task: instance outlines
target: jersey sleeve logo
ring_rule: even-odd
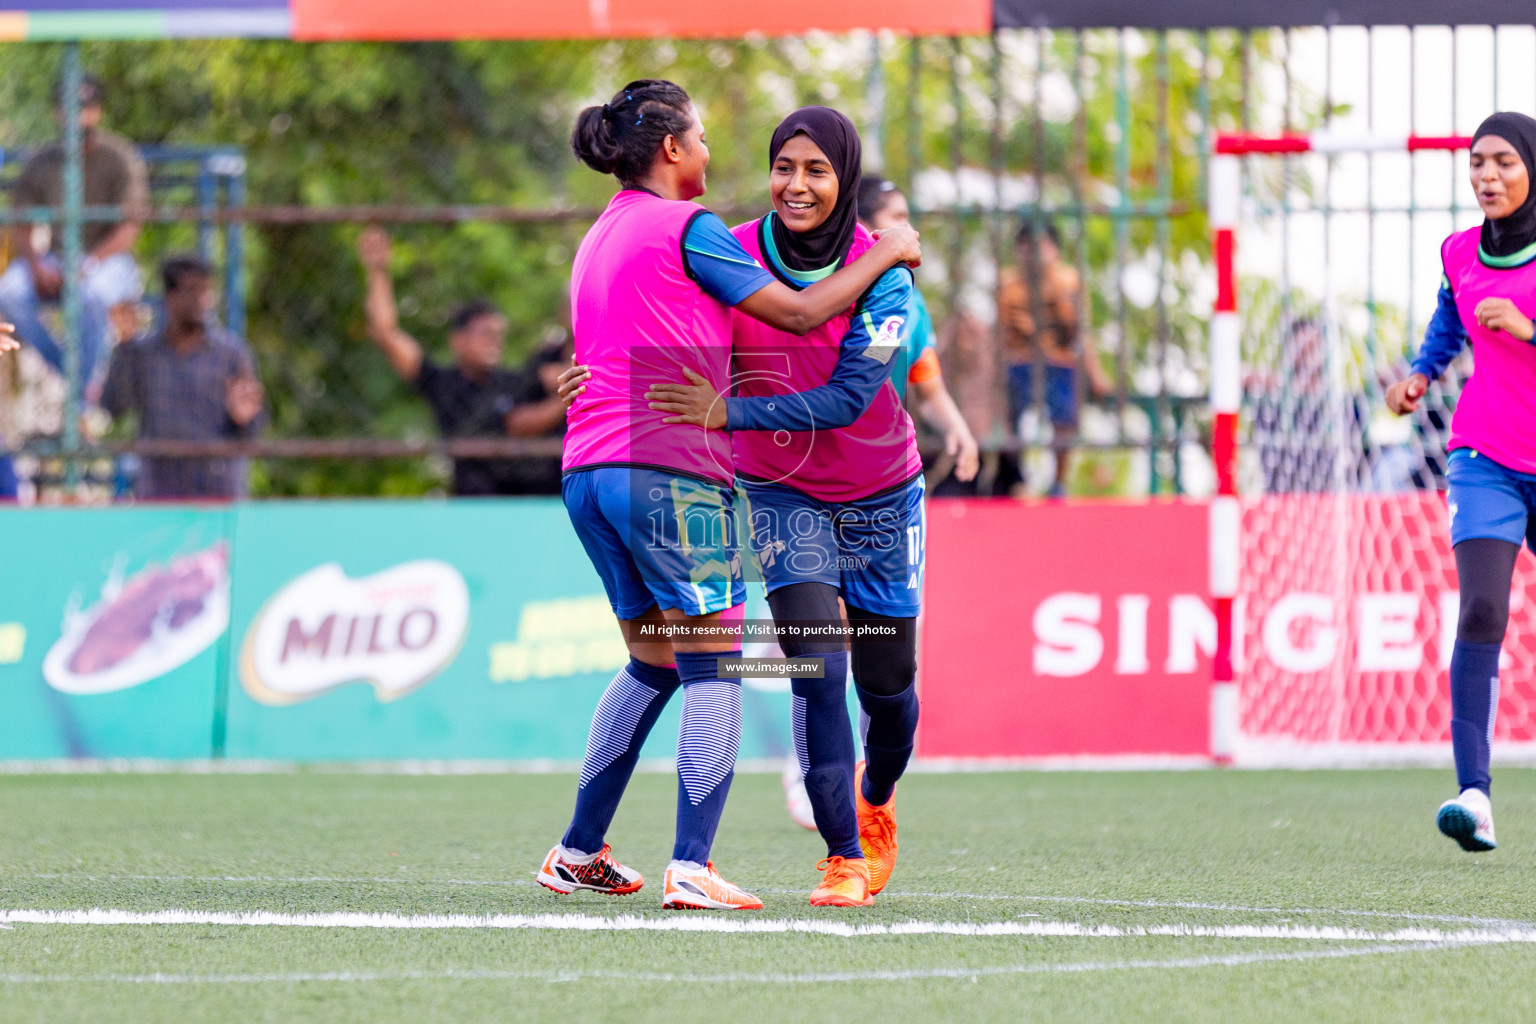
[[[901,331],[906,319],[901,316],[890,316],[872,333],[872,339],[864,353],[884,365],[889,362],[901,346]]]

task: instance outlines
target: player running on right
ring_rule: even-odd
[[[1388,389],[1386,403],[1399,416],[1415,412],[1429,385],[1470,340],[1477,363],[1458,400],[1451,423],[1448,510],[1460,590],[1460,609],[1450,670],[1451,734],[1460,794],[1442,805],[1436,817],[1439,830],[1472,853],[1496,848],[1490,798],[1490,746],[1498,703],[1500,651],[1507,625],[1512,574],[1521,543],[1531,544],[1536,526],[1536,324],[1536,196],[1531,193],[1531,173],[1536,167],[1536,119],[1507,111],[1487,117],[1473,137],[1470,162],[1470,181],[1485,218],[1483,225],[1453,234],[1440,247],[1444,270],[1437,308],[1409,376]]]
[[[571,294],[576,359],[600,371],[568,413],[562,494],[574,528],[601,578],[629,645],[631,660],[608,687],[594,714],[571,825],[537,872],[538,882],[562,894],[584,889],[614,895],[635,892],[644,878],[614,859],[604,839],[647,735],[673,691],[685,689],[678,745],[677,834],[662,905],[667,908],[760,909],[762,902],[719,876],[708,857],[731,780],[740,737],[741,680],[721,678],[717,661],[740,648],[739,636],[699,635],[739,614],[744,597],[732,510],[733,461],[729,440],[686,425],[671,424],[642,397],[650,380],[691,373],[724,388],[729,374],[733,306],[790,332],[812,330],[845,309],[893,265],[921,258],[914,231],[889,231],[866,257],[811,289],[796,291],[776,281],[747,255],[718,218],[691,201],[704,193],[708,150],[699,116],[684,90],[669,81],[641,80],[626,85],[609,103],[584,109],[571,139],[574,152],[589,167],[617,176],[621,189],[583,239],[573,264]],[[685,626],[692,636],[669,642],[661,626]]]

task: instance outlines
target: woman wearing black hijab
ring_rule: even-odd
[[[738,370],[734,396],[720,402],[707,386],[657,384],[648,396],[678,421],[731,430],[738,478],[751,503],[753,536],[774,617],[781,626],[818,624],[821,634],[780,635],[785,655],[819,659],[822,672],[792,678],[794,742],[818,829],[827,843],[823,880],[810,897],[812,905],[864,906],[884,887],[897,857],[894,789],[911,756],[917,719],[915,636],[923,567],[923,482],[912,424],[889,380],[893,359],[912,321],[913,279],[908,267],[890,269],[843,315],[801,338],[736,317],[732,344]],[[857,132],[845,115],[825,107],[805,107],[783,119],[768,148],[771,214],[732,230],[751,255],[792,288],[805,288],[869,248],[871,237],[856,221],[862,152]],[[827,634],[844,623],[841,597],[852,634],[851,661],[857,695],[868,720],[864,763],[856,766],[844,688],[850,656],[841,636]],[[788,430],[761,430],[768,409],[782,422],[787,405],[800,417]]]
[[[1478,129],[1471,144],[1470,179],[1485,218],[1481,226],[1453,234],[1442,244],[1443,279],[1437,308],[1409,376],[1387,390],[1387,406],[1398,415],[1415,412],[1428,386],[1468,342],[1474,347],[1476,368],[1459,397],[1451,424],[1448,507],[1460,589],[1460,607],[1450,673],[1452,740],[1460,794],[1442,805],[1437,816],[1438,829],[1471,853],[1496,847],[1489,792],[1490,747],[1497,708],[1500,652],[1508,621],[1510,584],[1519,547],[1536,535],[1536,323],[1536,200],[1530,177],[1536,166],[1536,119],[1507,111],[1490,116]]]

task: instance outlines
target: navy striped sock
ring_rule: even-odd
[[[611,682],[600,701],[593,719],[579,779],[575,813],[561,843],[569,850],[592,854],[602,850],[605,836],[634,769],[640,750],[660,713],[680,682],[676,669],[649,665],[632,659]]]
[[[792,734],[819,833],[827,843],[829,856],[863,859],[857,833],[857,820],[853,797],[854,757],[852,731],[846,703],[847,651],[817,655],[825,660],[824,678],[792,678]]]
[[[1451,733],[1458,784],[1461,789],[1476,788],[1488,794],[1490,787],[1490,748],[1498,700],[1498,675],[1501,644],[1474,643],[1457,639],[1454,644],[1450,670],[1450,691],[1452,710]]]
[[[723,658],[740,658],[740,651],[716,653],[678,652],[677,669],[685,691],[678,741],[677,766],[679,779],[674,860],[707,863],[732,780],[741,737],[742,703],[740,680],[721,680],[716,663]]]

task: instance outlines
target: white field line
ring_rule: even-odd
[[[0,760],[0,775],[84,775],[107,774],[157,775],[282,775],[305,774],[344,775],[457,776],[524,774],[577,774],[580,769],[580,760],[550,759],[499,760],[405,760],[337,762],[305,762],[251,759],[81,759]],[[1206,769],[1212,766],[1209,758],[1202,756],[1168,755],[1091,755],[1032,758],[917,758],[909,765],[909,772],[931,774],[1013,772],[1025,770],[1052,771],[1132,772]],[[736,774],[777,774],[783,771],[784,758],[741,758],[735,764]],[[675,761],[669,758],[641,758],[635,770],[639,774],[675,773]],[[1500,764],[1521,763],[1501,756]],[[1441,758],[1449,765],[1449,752]]]
[[[132,911],[99,908],[86,910],[0,910],[0,924],[67,926],[175,926],[179,925],[414,930],[490,929],[602,932],[646,931],[722,934],[775,934],[800,933],[850,938],[902,936],[1141,938],[1160,937],[1395,943],[1536,943],[1536,927],[1514,926],[1457,930],[1417,927],[1378,932],[1337,926],[1168,924],[1131,926],[1054,921],[960,922],[922,921],[856,925],[837,921],[738,917],[674,917],[604,916],[577,914],[412,915],[363,912],[293,914],[266,911],[228,912],[182,910]]]
[[[401,876],[346,877],[332,876],[232,876],[109,874],[95,875],[59,873],[38,873],[32,874],[0,875],[0,883],[11,880],[39,880],[85,882],[125,881],[264,884],[327,884],[354,885],[375,883],[478,887],[535,887],[537,883],[532,878],[520,879],[442,879]]]
[[[47,975],[16,973],[0,974],[0,984],[81,984],[86,983],[192,985],[334,983],[360,983],[419,980],[571,982],[585,980],[617,980],[633,983],[794,985],[884,981],[937,980],[977,981],[986,978],[1036,974],[1079,973],[1121,970],[1171,970],[1343,958],[1447,949],[1472,943],[1425,943],[1384,945],[1281,953],[1253,953],[1155,960],[1093,961],[926,969],[788,974],[684,974],[672,973],[568,970],[546,971],[469,970],[377,972],[367,971],[249,974],[85,974]]]
[[[1338,908],[1277,907],[1205,902],[1114,899],[1090,897],[889,890],[888,896],[943,900],[1005,902],[1035,902],[1156,909],[1187,909],[1234,913],[1312,916],[1350,916],[1382,919],[1493,926],[1536,927],[1533,923],[1517,919],[1476,916],[1427,914],[1401,911]],[[0,876],[0,883],[10,880],[41,880],[83,882],[126,881],[296,885],[351,885],[374,884],[438,886],[536,888],[533,879],[449,879],[400,876],[231,876],[35,873]],[[803,894],[806,889],[753,886],[753,892],[781,895]]]

